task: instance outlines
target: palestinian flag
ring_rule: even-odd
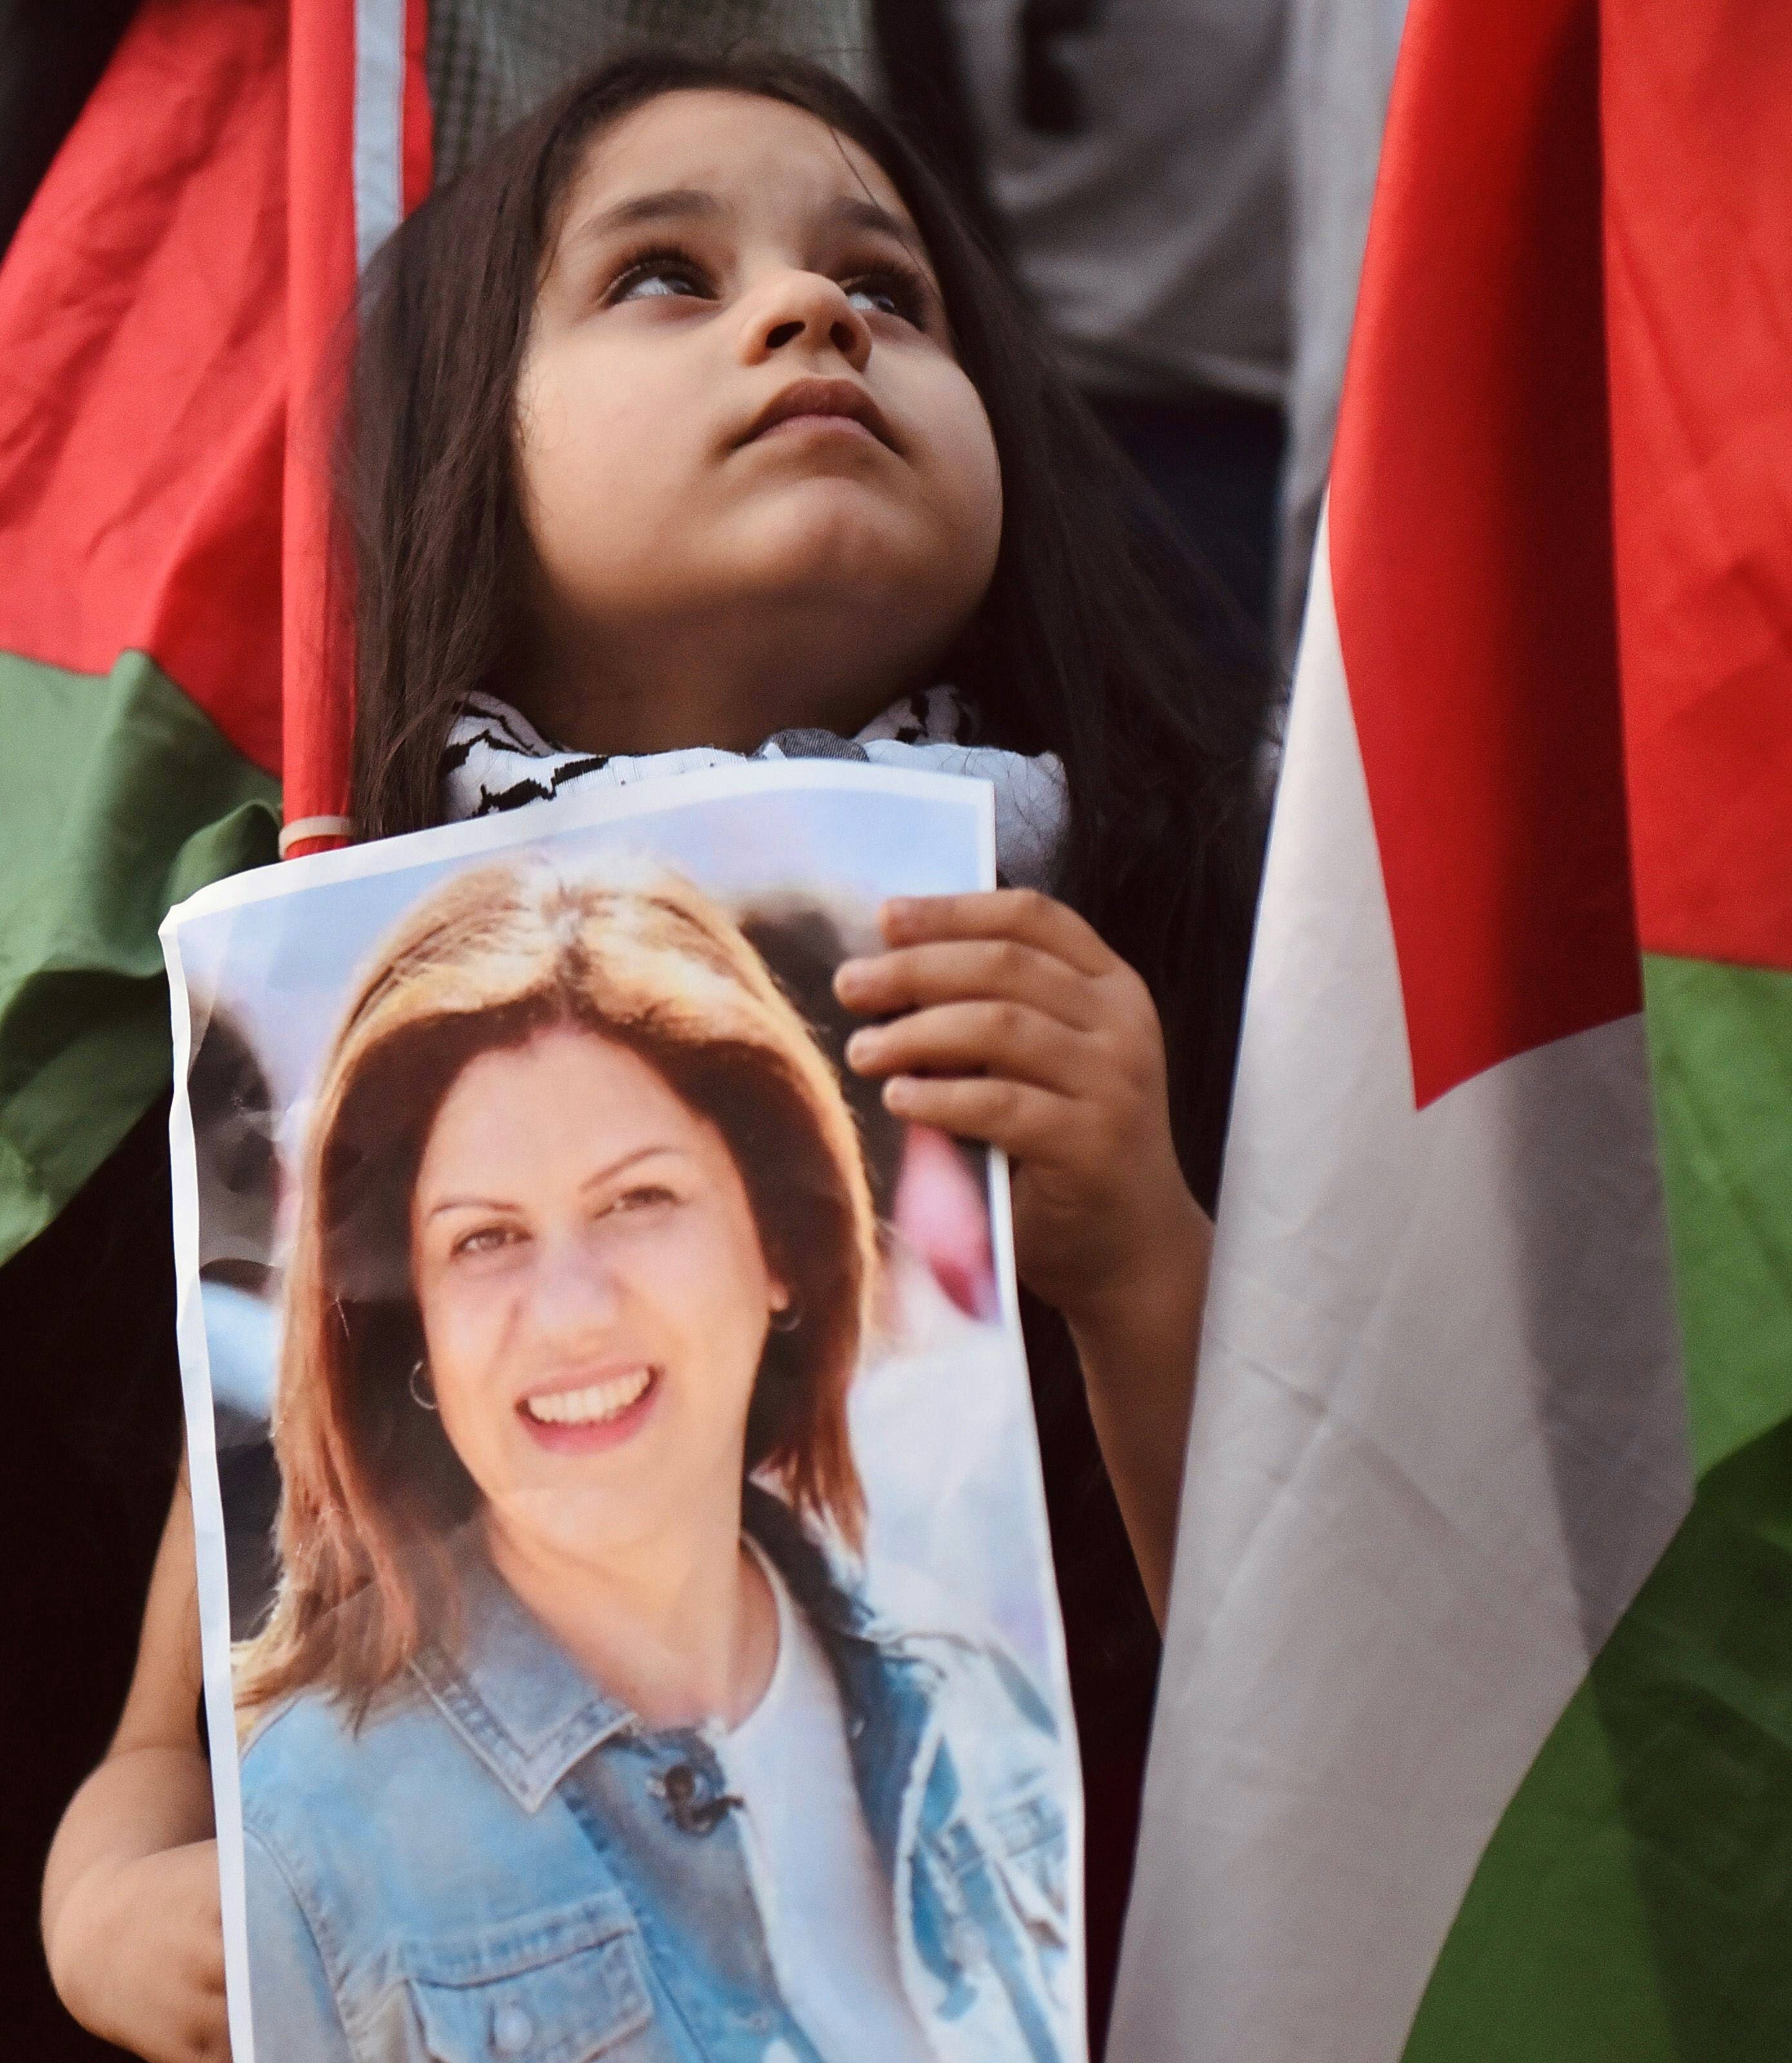
[[[1123,2063],[1781,2062],[1792,2048],[1792,12],[1721,0],[1413,0],[1390,115],[1332,481],[1293,700],[1247,1013],[1140,1857],[1111,2053]]]
[[[275,857],[283,770],[291,834],[334,831],[342,815],[347,697],[325,678],[323,420],[357,268],[427,184],[429,145],[420,0],[144,0],[0,265],[0,1261],[42,1230],[167,1081],[168,1015],[156,929],[167,908],[213,877]]]

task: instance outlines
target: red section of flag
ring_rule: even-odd
[[[1597,29],[1593,0],[1519,0],[1498,8],[1413,0],[1392,105],[1334,462],[1329,521],[1336,613],[1399,958],[1417,1103],[1521,1052],[1637,1010],[1641,1001],[1628,865],[1615,641],[1601,282]]]
[[[284,806],[287,821],[346,814],[350,700],[344,593],[331,566],[330,456],[357,273],[354,198],[356,99],[356,9],[341,5],[295,7],[291,22],[291,107],[289,175],[291,309],[287,328],[292,404],[284,501]]]
[[[405,74],[403,115],[403,206],[407,216],[426,198],[432,183],[433,157],[432,115],[428,96],[427,65],[428,0],[406,0],[405,38]]]
[[[1738,0],[1605,0],[1604,75],[1607,164],[1607,241],[1619,603],[1638,911],[1644,944],[1664,953],[1792,970],[1792,118],[1785,90],[1792,74],[1792,9]]]
[[[284,413],[286,41],[284,11],[255,0],[147,0],[28,211],[0,271],[0,648],[76,671],[106,674],[124,649],[144,649],[207,710],[238,750],[270,771],[279,766],[280,493]]]
[[[251,760],[284,777],[289,817],[345,813],[351,675],[340,594],[328,590],[329,452],[356,277],[356,6],[354,0],[146,0],[36,197],[0,269],[0,649],[81,673],[106,674],[125,649],[145,649]],[[404,39],[398,157],[405,206],[428,190],[431,136],[424,65],[427,0],[382,0]]]

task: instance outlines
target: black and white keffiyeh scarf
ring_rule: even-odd
[[[707,746],[641,755],[590,754],[557,748],[543,738],[519,712],[499,698],[482,693],[470,696],[451,732],[442,762],[443,811],[448,821],[459,821],[538,804],[568,791],[625,786],[634,782],[754,760],[830,758],[989,779],[994,789],[998,871],[1004,885],[1050,889],[1068,816],[1063,766],[1054,754],[1029,756],[974,742],[974,714],[952,688],[940,686],[894,703],[850,740],[820,729],[783,730],[747,755]]]

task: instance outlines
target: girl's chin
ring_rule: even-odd
[[[657,1408],[663,1386],[662,1373],[657,1368],[649,1370],[645,1385],[634,1398],[621,1406],[591,1417],[551,1419],[537,1417],[522,1402],[516,1407],[517,1418],[533,1444],[550,1455],[581,1456],[605,1452],[625,1445],[641,1430]]]
[[[715,560],[733,599],[729,622],[756,647],[774,645],[787,655],[785,670],[807,671],[806,644],[824,670],[851,653],[861,669],[870,661],[884,674],[904,671],[906,656],[916,649],[937,649],[970,614],[977,598],[964,569],[977,565],[957,539],[925,513],[891,501],[855,481],[808,479],[769,489],[718,545]]]
[[[946,557],[954,527],[947,514],[931,506],[903,473],[867,468],[856,451],[848,450],[844,464],[766,467],[749,481],[743,477],[734,503],[735,543],[747,555],[762,554],[769,566],[794,572],[807,560],[866,573],[914,569],[915,560]]]

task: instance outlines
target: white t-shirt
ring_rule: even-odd
[[[769,1686],[754,1711],[719,1740],[718,1751],[730,1792],[743,1803],[737,1816],[775,1971],[790,2010],[828,2063],[933,2063],[934,2053],[902,1987],[890,1885],[869,1836],[849,1755],[845,1712],[834,1675],[814,1630],[770,1563],[755,1550],[776,1601],[779,1649]]]

